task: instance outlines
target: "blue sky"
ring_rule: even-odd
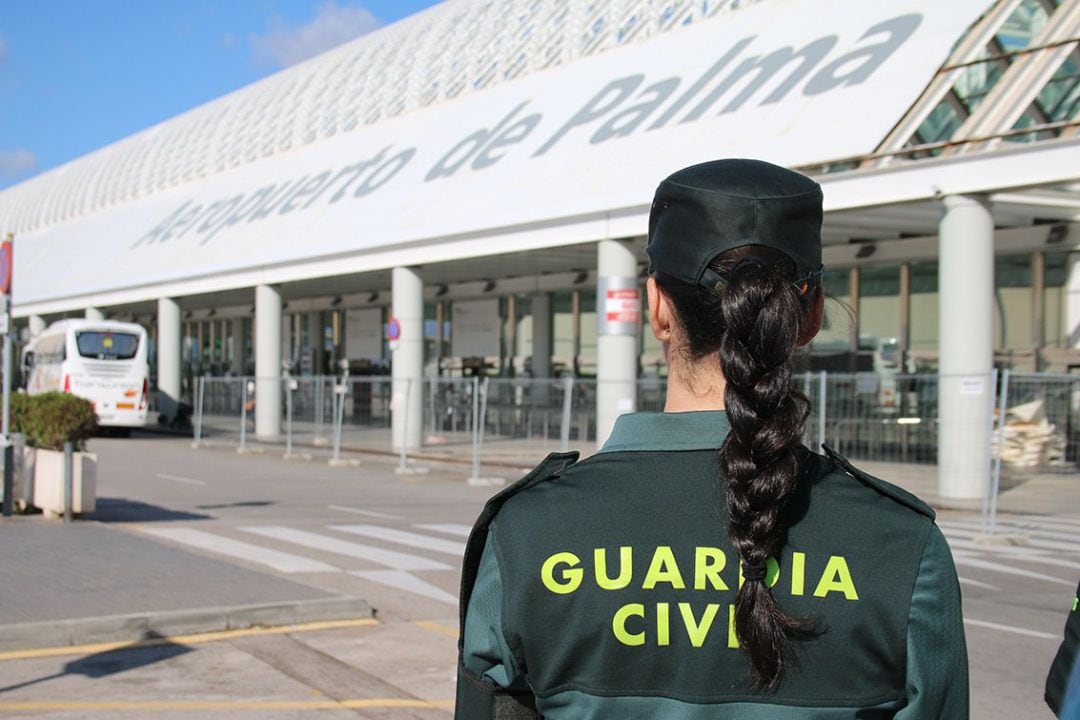
[[[10,186],[245,85],[342,42],[415,13],[436,3],[432,0],[3,0],[0,4],[0,188]]]

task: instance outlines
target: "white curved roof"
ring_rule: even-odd
[[[14,300],[19,314],[195,294],[490,254],[643,234],[650,198],[658,180],[677,168],[718,156],[749,156],[800,167],[864,157],[873,152],[925,90],[965,31],[984,13],[990,0],[760,0],[756,1],[656,0],[452,0],[1,193],[0,228],[16,231]]]
[[[0,193],[0,228],[22,233],[182,185],[439,103],[621,45],[636,43],[669,30],[758,4],[765,0],[710,0],[659,2],[623,0],[540,2],[536,0],[449,0],[422,13],[369,34]]]

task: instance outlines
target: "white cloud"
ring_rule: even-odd
[[[0,178],[7,179],[12,179],[36,167],[37,163],[37,159],[31,151],[24,149],[20,149],[12,151],[0,151]]]
[[[260,63],[284,67],[292,65],[367,33],[379,27],[380,23],[372,13],[360,6],[339,6],[336,0],[327,0],[317,6],[314,19],[303,25],[289,26],[279,17],[270,18],[268,32],[263,35],[252,35],[250,39],[255,59]]]

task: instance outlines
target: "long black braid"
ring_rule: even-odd
[[[730,519],[729,536],[746,569],[746,578],[735,598],[735,627],[759,687],[775,688],[789,659],[792,640],[813,630],[810,620],[790,616],[781,609],[763,578],[767,558],[779,555],[786,533],[782,511],[801,480],[804,451],[800,441],[810,409],[809,399],[795,387],[792,376],[793,360],[812,294],[794,285],[794,264],[782,253],[758,246],[733,249],[715,258],[709,266],[725,280],[716,288],[706,289],[681,283],[658,273],[656,279],[661,289],[672,301],[687,342],[683,349],[693,361],[716,353],[726,382],[725,403],[731,430],[719,451],[719,463],[725,486],[725,500]]]

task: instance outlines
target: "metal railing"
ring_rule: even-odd
[[[568,377],[539,379],[478,377],[430,378],[400,384],[397,391],[390,377],[320,377],[282,378],[281,433],[272,437],[254,437],[255,378],[200,378],[195,390],[195,444],[226,443],[244,448],[283,444],[286,454],[340,458],[342,453],[371,451],[398,454],[402,470],[408,466],[409,455],[471,463],[473,477],[480,477],[482,467],[525,468],[547,452],[580,449],[585,456],[596,450],[596,380]],[[1080,376],[1005,372],[999,376],[951,378],[962,383],[944,408],[954,414],[962,412],[961,424],[972,429],[970,451],[986,457],[988,477],[984,513],[991,527],[998,495],[1034,478],[1076,475],[1080,466]],[[927,474],[939,460],[942,377],[930,374],[820,373],[799,374],[795,383],[811,399],[812,411],[805,428],[804,444],[816,450],[823,441],[853,460],[924,466]],[[405,430],[402,437],[419,436],[419,444],[394,440],[391,415],[410,402],[414,392],[421,392],[420,432]],[[666,378],[646,377],[637,382],[637,410],[662,412],[666,399]],[[964,404],[965,392],[986,389],[987,403]],[[968,452],[964,438],[959,436],[950,452]]]

